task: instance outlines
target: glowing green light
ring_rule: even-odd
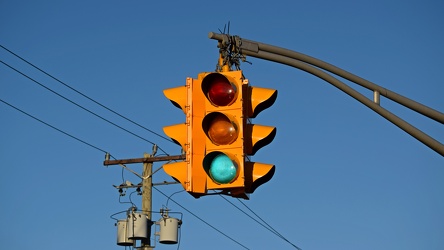
[[[210,165],[209,172],[212,179],[218,183],[222,184],[226,184],[231,182],[236,178],[237,174],[237,167],[233,161],[226,155],[221,153],[214,157]]]

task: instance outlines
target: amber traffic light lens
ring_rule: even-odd
[[[209,83],[208,92],[207,94],[209,99],[214,105],[219,106],[227,106],[233,103],[236,97],[236,90],[234,86],[229,82],[227,78],[222,75],[216,74],[210,76],[211,78]]]
[[[226,116],[221,113],[212,113],[203,120],[207,124],[206,128],[206,132],[208,136],[212,142],[218,145],[228,145],[232,143],[237,139],[238,135],[238,129],[237,125],[233,122]]]

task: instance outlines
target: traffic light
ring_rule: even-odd
[[[217,190],[222,193],[237,197],[248,199],[248,194],[253,192],[257,187],[271,179],[275,169],[275,165],[251,162],[248,156],[253,155],[262,147],[270,143],[276,134],[276,128],[262,125],[250,124],[250,118],[256,117],[260,112],[273,104],[277,96],[277,91],[270,89],[251,87],[243,76],[242,71],[228,71],[224,72],[212,72],[200,73],[197,79],[188,78],[186,86],[168,89],[163,92],[175,105],[183,110],[186,116],[186,123],[164,127],[164,132],[183,148],[186,155],[186,161],[163,165],[165,172],[180,182],[187,191],[196,197],[207,194],[208,190]]]

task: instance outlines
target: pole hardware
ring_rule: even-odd
[[[173,156],[161,156],[157,157],[141,158],[122,159],[118,160],[112,160],[106,159],[103,163],[104,166],[115,165],[125,164],[144,163],[148,163],[166,161],[183,160],[185,159],[185,155],[177,155]]]

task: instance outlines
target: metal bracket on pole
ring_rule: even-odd
[[[182,160],[186,159],[185,155],[177,155],[173,156],[154,157],[144,158],[133,158],[129,159],[111,160],[105,160],[102,164],[106,166],[113,165],[126,164],[143,163],[154,162],[167,161]]]
[[[379,92],[375,90],[374,93],[373,97],[374,101],[374,103],[378,104],[379,106],[380,104],[380,94]]]

